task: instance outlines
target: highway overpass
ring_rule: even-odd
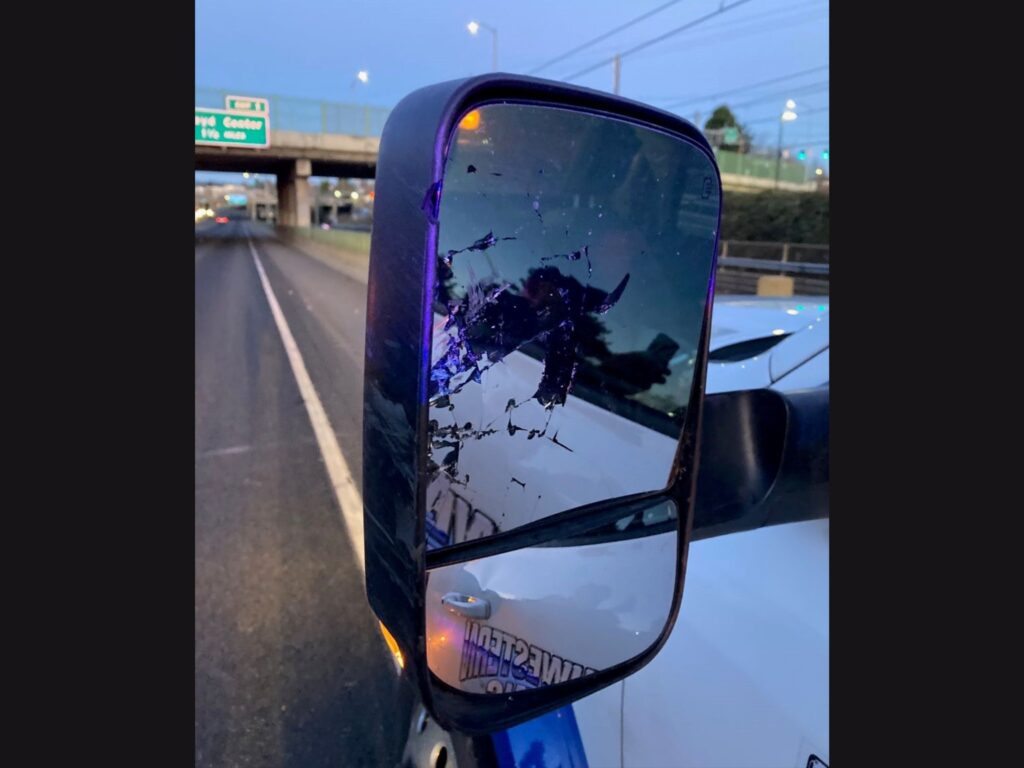
[[[313,220],[314,194],[308,182],[310,176],[349,178],[374,178],[380,134],[390,110],[378,107],[277,96],[260,96],[269,110],[269,147],[195,145],[195,171],[245,172],[276,175],[277,181],[279,222],[294,226],[309,226]],[[223,109],[238,91],[231,91],[196,87],[195,104],[198,109]]]
[[[277,177],[279,223],[293,226],[308,226],[313,222],[315,201],[308,181],[310,176],[349,178],[374,178],[380,134],[390,110],[378,107],[275,96],[265,98],[269,111],[269,147],[195,145],[195,170],[273,174]],[[795,191],[820,191],[827,182],[805,181],[805,165],[792,161],[783,161],[780,182],[774,180],[774,161],[760,156],[719,152],[723,186],[725,190],[748,191],[777,188]],[[230,95],[228,91],[196,87],[196,108],[222,109]]]
[[[295,226],[310,226],[312,219],[313,198],[308,181],[310,176],[324,176],[344,178],[374,178],[380,138],[326,134],[314,134],[271,129],[270,147],[264,148],[195,146],[195,170],[202,171],[245,172],[276,175],[280,223]]]

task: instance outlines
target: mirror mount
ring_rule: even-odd
[[[705,398],[701,424],[706,436],[701,441],[703,461],[699,474],[691,542],[766,526],[823,518],[829,516],[829,387],[782,393],[768,388],[713,394]]]
[[[497,695],[475,695],[455,690],[432,675],[426,665],[425,592],[427,561],[424,514],[430,467],[422,447],[428,435],[428,392],[433,315],[431,292],[436,279],[439,208],[448,143],[459,120],[469,109],[486,104],[513,102],[578,110],[638,123],[685,140],[709,158],[719,190],[721,183],[711,147],[698,128],[674,114],[605,93],[534,78],[492,74],[429,86],[409,95],[394,108],[383,131],[377,168],[375,209],[368,284],[364,384],[363,444],[366,586],[371,607],[396,640],[425,705],[444,726],[470,733],[500,729],[534,716],[615,681],[646,664],[664,644],[678,614],[695,490],[698,442],[714,284],[709,281],[684,428],[676,451],[674,481],[663,494],[677,503],[680,534],[677,585],[668,622],[653,646],[638,657],[557,686]]]

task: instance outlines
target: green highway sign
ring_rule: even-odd
[[[269,125],[268,116],[250,112],[195,107],[195,144],[217,146],[237,146],[255,148],[266,148],[270,146]]]
[[[225,108],[230,111],[240,111],[255,112],[261,114],[269,114],[269,102],[266,98],[226,95],[225,100]]]

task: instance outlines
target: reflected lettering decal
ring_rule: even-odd
[[[466,624],[459,673],[460,682],[464,683],[479,679],[484,682],[487,693],[506,693],[562,683],[595,673],[594,669],[560,656],[493,626],[469,620]]]

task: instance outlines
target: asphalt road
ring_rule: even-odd
[[[195,726],[196,766],[394,766],[399,760],[411,716],[412,694],[400,681],[365,597],[363,574],[346,533],[315,436],[248,246],[251,236],[357,485],[361,488],[361,415],[365,285],[270,238],[260,226],[235,221],[197,231],[195,278]]]

